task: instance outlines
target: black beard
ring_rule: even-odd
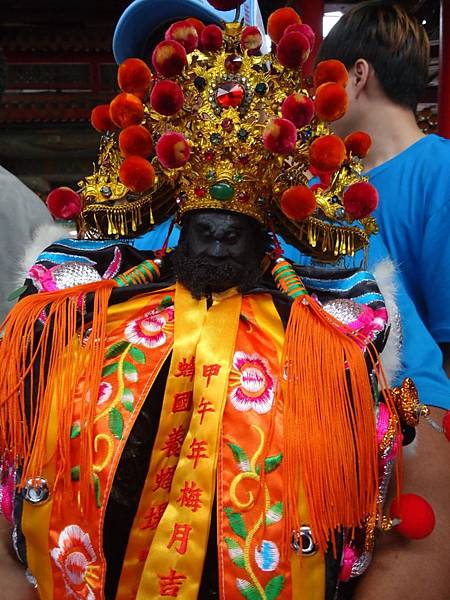
[[[171,255],[172,262],[177,279],[181,283],[189,290],[196,300],[215,292],[221,292],[236,286],[240,293],[244,293],[253,288],[261,278],[263,271],[261,263],[254,258],[247,261],[245,267],[234,261],[225,261],[214,264],[204,258],[191,258],[187,256],[185,245],[181,242]]]

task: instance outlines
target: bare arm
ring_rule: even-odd
[[[25,577],[25,569],[12,554],[10,535],[10,527],[6,520],[0,514],[0,579],[1,583],[0,590],[0,600],[37,600],[37,594]]]
[[[448,576],[450,547],[450,445],[445,436],[434,431],[423,419],[417,429],[417,446],[413,456],[404,456],[404,481],[403,492],[417,493],[427,499],[433,507],[436,517],[436,525],[432,534],[423,540],[407,540],[394,532],[380,535],[375,550],[373,562],[367,573],[358,585],[354,600],[396,600],[403,598],[410,600],[442,600],[450,598],[450,580]],[[440,425],[445,411],[433,408],[431,415]]]

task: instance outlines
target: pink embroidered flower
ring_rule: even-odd
[[[164,344],[167,338],[166,333],[168,326],[173,325],[174,311],[172,307],[170,307],[161,312],[156,309],[144,314],[144,316],[130,322],[125,329],[125,335],[127,340],[135,344],[141,345],[150,348],[155,348]]]
[[[92,566],[96,559],[96,555],[93,548],[88,534],[83,531],[78,525],[68,525],[60,534],[58,540],[58,546],[51,550],[51,556],[62,573],[68,595],[74,598],[86,600],[95,600],[95,596],[90,585],[89,576],[93,570]]]
[[[249,355],[238,350],[234,355],[232,376],[230,380],[231,385],[238,378],[230,393],[230,401],[237,410],[242,412],[247,411],[252,409],[261,414],[267,413],[272,407],[274,396],[274,380],[270,373],[269,366],[265,359],[256,354]]]
[[[104,381],[100,383],[98,397],[97,404],[100,405],[106,402],[111,397],[112,391],[112,385],[108,382],[104,382]]]

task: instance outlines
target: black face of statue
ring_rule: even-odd
[[[221,292],[236,286],[242,292],[255,286],[262,274],[262,260],[270,248],[269,236],[264,232],[256,221],[244,215],[220,211],[211,210],[192,213],[185,217],[179,244],[173,254],[173,262],[178,280],[189,289],[196,299],[213,292]]]

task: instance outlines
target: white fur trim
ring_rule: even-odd
[[[382,364],[388,380],[389,385],[393,385],[396,376],[402,368],[400,353],[401,353],[402,333],[400,315],[396,299],[398,291],[396,281],[396,269],[392,260],[386,258],[377,264],[373,270],[373,274],[385,302],[391,328],[386,345],[381,354]]]
[[[15,283],[15,288],[22,286],[25,279],[30,268],[34,265],[37,258],[48,246],[57,241],[66,238],[72,237],[71,232],[66,225],[53,223],[43,225],[36,229],[32,241],[23,248],[23,252],[18,265]]]

